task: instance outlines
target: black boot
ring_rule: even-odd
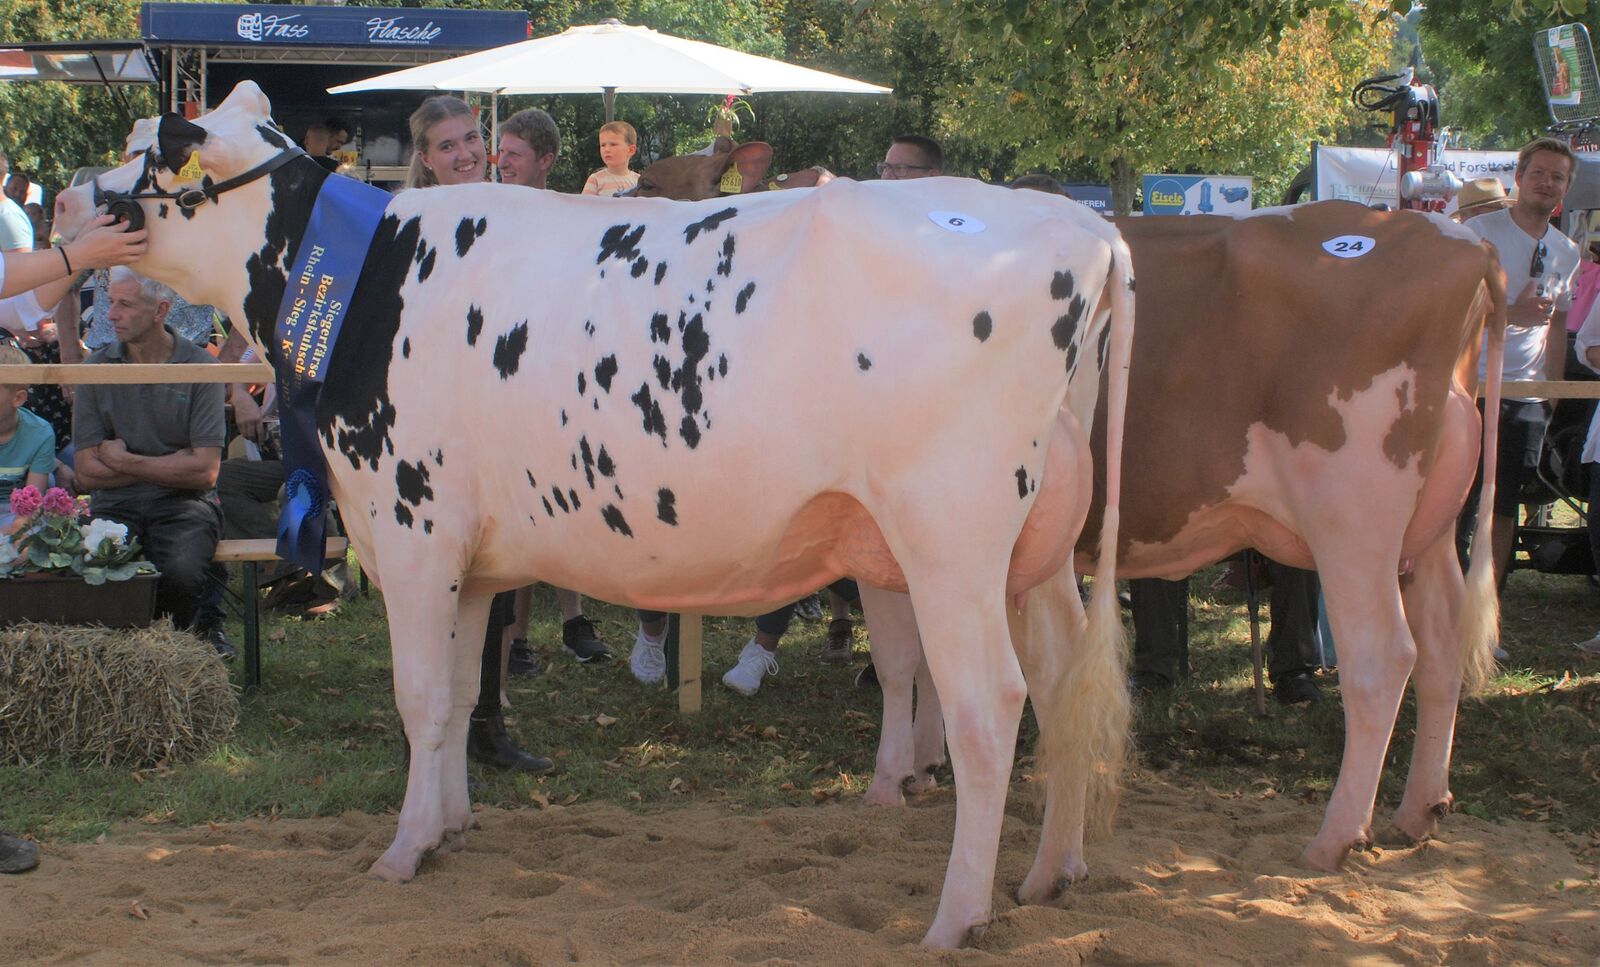
[[[517,746],[505,728],[503,717],[497,711],[486,718],[482,718],[475,712],[471,718],[467,740],[467,755],[470,760],[499,768],[534,774],[549,772],[555,766],[551,759],[530,754]]]

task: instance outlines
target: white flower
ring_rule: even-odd
[[[126,541],[128,530],[126,525],[103,519],[93,519],[89,525],[79,527],[84,537],[84,551],[91,556],[96,553],[105,539],[110,538],[114,546],[122,546]]]

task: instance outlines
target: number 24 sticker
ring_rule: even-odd
[[[1371,251],[1375,246],[1375,239],[1366,236],[1352,235],[1343,235],[1328,240],[1322,243],[1322,248],[1328,253],[1337,257],[1347,259],[1361,257]]]

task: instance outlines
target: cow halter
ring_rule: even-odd
[[[210,201],[214,203],[220,195],[260,179],[300,156],[305,156],[305,152],[296,147],[285,149],[275,156],[237,176],[220,182],[173,191],[119,192],[103,188],[96,177],[92,180],[93,198],[96,208],[104,208],[106,212],[128,222],[130,231],[137,231],[144,226],[144,211],[137,201],[146,199],[173,200],[182,210],[191,211]]]

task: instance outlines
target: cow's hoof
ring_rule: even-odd
[[[393,862],[386,853],[369,869],[369,875],[389,883],[406,883],[415,876],[416,864],[408,864]]]
[[[1072,884],[1088,878],[1087,865],[1080,860],[1068,865],[1068,870],[1038,872],[1032,871],[1017,891],[1016,898],[1020,905],[1045,905],[1053,902],[1063,895]]]
[[[1340,871],[1344,861],[1351,849],[1365,841],[1359,841],[1333,845],[1325,845],[1320,842],[1314,842],[1305,849],[1300,858],[1303,864],[1318,870],[1330,873],[1336,873]]]
[[[464,830],[460,829],[446,829],[443,833],[438,848],[439,852],[457,852],[465,849],[466,839]]]
[[[935,762],[920,769],[904,783],[905,792],[909,795],[919,795],[936,790],[938,786],[936,772],[940,765]]]
[[[875,776],[864,796],[865,801],[870,805],[889,807],[898,807],[906,805],[902,790],[903,782],[893,782],[882,780]]]
[[[937,919],[922,940],[922,946],[939,949],[956,949],[970,942],[976,942],[985,934],[992,920],[992,914],[976,922],[961,926],[942,926]]]
[[[1450,796],[1445,799],[1432,804],[1420,812],[1405,808],[1404,804],[1395,814],[1392,821],[1395,829],[1413,843],[1420,842],[1432,837],[1437,831],[1440,820],[1450,812],[1452,800]]]

